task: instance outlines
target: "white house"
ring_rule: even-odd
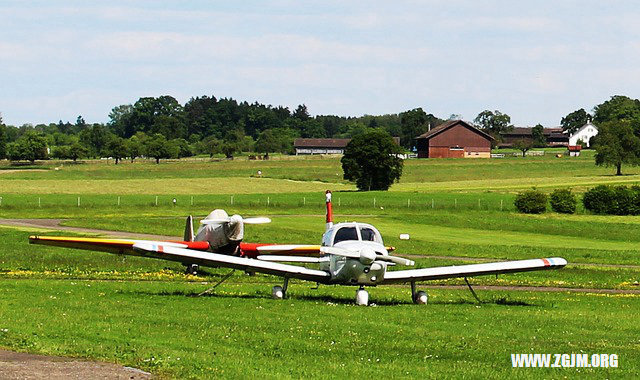
[[[598,135],[598,130],[596,126],[589,122],[584,125],[569,137],[569,145],[579,145],[578,140],[580,140],[585,143],[588,148],[589,146],[589,142],[592,137]]]

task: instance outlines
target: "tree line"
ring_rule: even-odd
[[[400,136],[405,148],[411,148],[414,137],[443,121],[419,108],[400,113],[375,116],[348,117],[332,115],[311,116],[303,103],[291,111],[287,107],[266,105],[258,103],[239,102],[231,98],[217,98],[213,96],[194,97],[182,105],[172,96],[142,97],[133,104],[120,105],[113,108],[106,123],[87,123],[81,115],[74,123],[60,121],[56,123],[32,125],[28,124],[17,127],[0,125],[0,158],[8,158],[12,160],[32,160],[48,158],[75,159],[87,157],[113,157],[118,161],[123,158],[151,157],[157,160],[164,158],[175,158],[206,154],[210,155],[221,154],[231,158],[237,152],[275,153],[292,153],[294,138],[352,138],[374,129],[382,129],[393,136]]]
[[[213,96],[193,97],[183,105],[171,96],[142,97],[133,104],[119,105],[112,109],[107,123],[87,123],[81,115],[73,123],[60,121],[56,123],[5,127],[0,116],[0,158],[32,161],[49,157],[75,160],[86,157],[113,157],[118,162],[124,158],[135,159],[142,156],[157,159],[222,154],[229,158],[238,152],[275,153],[292,153],[294,138],[352,138],[373,130],[383,130],[392,136],[400,137],[401,146],[409,150],[415,146],[415,137],[446,121],[418,108],[395,114],[348,117],[332,115],[319,115],[311,117],[305,104],[298,105],[293,111],[286,107],[236,101],[231,98],[217,98]],[[611,149],[597,153],[597,163],[619,167],[624,163],[640,163],[640,124],[640,100],[622,96],[615,96],[596,106],[591,114],[582,108],[572,112],[561,119],[561,127],[570,134],[590,120],[597,125],[603,140]],[[483,110],[474,120],[475,125],[500,141],[500,134],[514,129],[510,116],[497,110]],[[534,144],[543,144],[543,126],[539,124],[533,128]],[[454,114],[447,119],[461,118]]]

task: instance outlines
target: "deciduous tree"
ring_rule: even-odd
[[[592,120],[592,116],[588,113],[582,108],[572,112],[567,115],[561,119],[561,125],[564,131],[569,132],[567,133],[572,134],[575,132],[581,127]]]
[[[354,137],[345,148],[344,155],[341,160],[344,175],[344,179],[355,182],[358,189],[362,191],[379,190],[388,190],[391,185],[401,177],[403,169],[403,159],[397,156],[404,151],[393,141],[391,136],[383,130],[373,130],[371,131]]]
[[[46,138],[41,134],[32,131],[28,131],[14,143],[8,145],[8,155],[10,160],[27,160],[32,162],[32,163],[39,159],[46,159],[48,156]]]
[[[497,110],[493,111],[485,110],[480,113],[477,116],[474,120],[474,123],[487,132],[489,132],[494,138],[499,139],[500,137],[500,133],[507,132],[513,129],[511,122],[510,116],[501,112]]]
[[[631,120],[616,121],[600,123],[599,128],[598,141],[596,145],[596,150],[595,161],[597,165],[610,166],[616,167],[616,175],[622,175],[621,169],[622,164],[635,165],[640,164],[640,139],[634,134]]]

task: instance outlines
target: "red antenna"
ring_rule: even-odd
[[[326,228],[327,230],[333,226],[333,218],[332,207],[331,198],[332,194],[330,190],[326,190],[325,195],[326,193]]]

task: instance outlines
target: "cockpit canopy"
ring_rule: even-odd
[[[353,222],[355,223],[341,223],[334,226],[325,232],[322,243],[323,246],[332,246],[343,241],[369,241],[383,244],[382,238],[378,230],[374,227],[368,224]]]

